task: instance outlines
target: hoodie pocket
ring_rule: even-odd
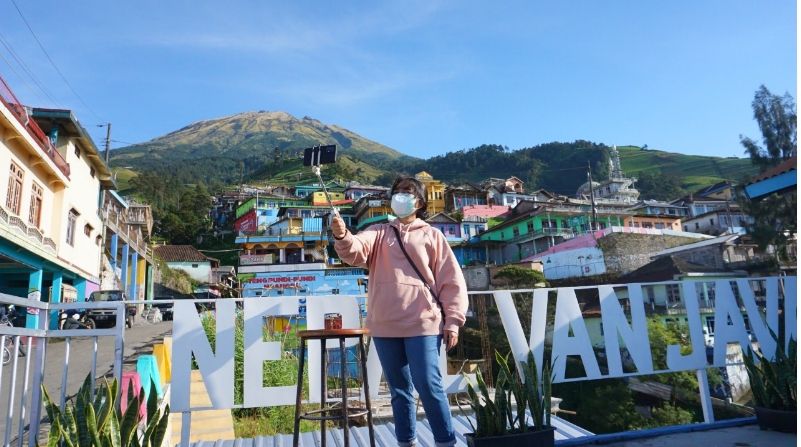
[[[418,283],[401,283],[395,282],[376,284],[378,292],[372,296],[373,302],[368,304],[368,312],[372,313],[374,322],[410,322],[436,318],[435,312],[427,291],[424,286]]]

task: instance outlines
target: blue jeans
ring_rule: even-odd
[[[454,446],[455,436],[452,425],[449,404],[442,385],[442,379],[439,367],[439,357],[442,335],[398,338],[373,337],[386,380],[390,388],[396,438],[400,446],[414,445],[416,441],[416,408],[412,384],[422,401],[426,416],[431,427],[437,447]]]

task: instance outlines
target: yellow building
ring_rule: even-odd
[[[325,193],[321,191],[311,193],[311,204],[315,206],[324,206],[328,205],[328,202]],[[345,196],[344,192],[335,192],[329,191],[329,196],[332,203],[339,201],[345,200]]]
[[[415,174],[415,178],[424,184],[426,188],[428,206],[427,210],[430,217],[437,213],[445,211],[445,202],[444,198],[446,185],[442,182],[434,179],[426,170]]]

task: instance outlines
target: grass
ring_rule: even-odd
[[[294,433],[294,405],[273,407],[237,409],[232,410],[235,434],[239,438],[251,438],[257,436],[268,436],[278,434]],[[265,341],[281,341],[284,354],[282,360],[265,362],[263,368],[263,386],[285,386],[297,384],[298,361],[295,356],[287,352],[299,346],[297,331],[305,329],[305,327],[294,323],[291,330],[286,334],[281,331],[269,332],[266,326],[264,330]],[[243,352],[243,321],[241,312],[237,318],[235,337],[235,402],[242,402],[244,393],[243,384],[244,357]],[[214,346],[216,321],[210,315],[202,319],[204,329],[211,345]],[[317,430],[320,426],[318,422],[301,421],[300,432]],[[320,406],[315,404],[304,404],[301,411],[315,410]],[[303,383],[308,382],[308,369],[305,369]],[[329,381],[329,389],[336,387],[336,381]],[[304,387],[304,398],[308,396],[308,389]],[[329,427],[335,427],[334,423],[329,422]],[[348,383],[352,387],[356,384]]]
[[[658,172],[677,176],[681,178],[684,187],[691,190],[707,186],[725,180],[739,181],[755,174],[756,170],[748,158],[725,158],[672,153],[656,150],[643,150],[635,146],[618,146],[623,170],[629,175],[635,176],[641,172]]]
[[[113,172],[116,178],[118,189],[121,192],[131,189],[130,180],[137,176],[136,171],[126,168],[112,168]]]

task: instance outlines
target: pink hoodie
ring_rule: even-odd
[[[468,305],[466,286],[461,269],[443,234],[421,219],[416,219],[409,224],[405,225],[396,220],[391,223],[373,225],[356,235],[349,233],[341,240],[335,241],[335,248],[342,260],[351,265],[369,268],[369,278],[367,326],[373,336],[384,337],[406,337],[441,334],[443,330],[457,331],[465,323],[465,315]],[[406,250],[420,271],[437,294],[444,308],[445,321],[443,326],[441,311],[435,300],[413,269],[401,249],[390,225],[398,228]]]

